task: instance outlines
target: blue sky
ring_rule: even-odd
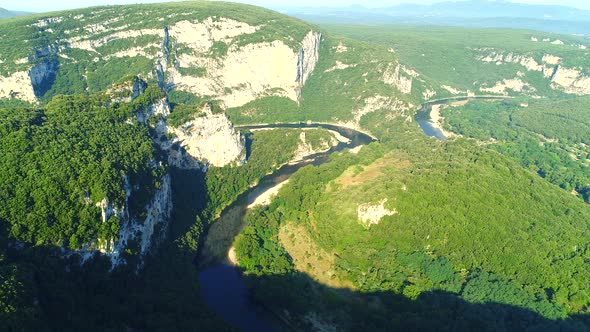
[[[67,9],[100,5],[164,2],[166,0],[86,0],[82,1],[78,0],[26,0],[22,1],[8,0],[0,0],[0,7],[12,10],[21,10],[39,12]],[[347,6],[353,4],[361,4],[367,7],[382,7],[389,6],[401,3],[420,3],[425,4],[442,1],[443,0],[295,0],[228,0],[231,1],[240,2],[263,6]],[[590,10],[590,1],[586,0],[520,0],[511,2],[517,2],[533,4],[554,4],[575,7]]]

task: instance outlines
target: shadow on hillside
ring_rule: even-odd
[[[170,172],[172,179],[172,188],[173,214],[171,218],[174,222],[170,222],[169,237],[174,240],[188,231],[191,226],[195,224],[197,216],[201,214],[208,204],[209,198],[206,185],[205,173],[198,169],[182,169],[171,166]]]
[[[205,299],[211,308],[235,326],[245,331],[310,331],[322,326],[327,327],[331,326],[340,331],[590,331],[590,316],[571,317],[563,320],[552,320],[528,309],[499,303],[469,303],[453,293],[438,291],[423,293],[415,300],[411,300],[404,296],[388,292],[378,292],[364,293],[347,289],[335,289],[320,284],[303,273],[257,277],[244,275],[242,279],[251,289],[247,292],[236,288],[234,277],[227,278],[228,273],[239,273],[235,269],[227,266],[218,268],[206,281],[200,276],[202,290],[211,287],[215,290],[216,304],[212,305],[210,299]],[[265,315],[260,313],[260,308],[264,308]],[[246,310],[239,305],[248,306]]]

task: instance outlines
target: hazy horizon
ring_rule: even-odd
[[[233,0],[232,2],[246,3],[266,7],[303,7],[307,6],[314,7],[344,7],[356,4],[369,8],[385,7],[398,5],[402,3],[419,4],[430,4],[444,1],[428,0],[366,0],[362,1],[358,0],[301,0],[297,1],[287,0]],[[80,8],[103,5],[115,5],[145,3],[176,2],[178,1],[146,0],[89,0],[84,2],[82,6],[78,0],[57,0],[50,2],[43,0],[31,0],[18,4],[6,4],[0,3],[0,7],[9,10],[34,12],[38,13],[61,10]],[[551,0],[521,0],[517,1],[507,1],[505,2],[522,3],[536,5],[548,5],[567,6],[585,10],[590,10],[590,2],[583,0],[563,0],[559,1]]]

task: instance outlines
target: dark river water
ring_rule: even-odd
[[[200,271],[198,276],[202,294],[209,307],[232,325],[240,330],[256,332],[277,331],[288,329],[278,318],[271,316],[269,312],[252,302],[249,291],[241,277],[239,269],[225,262],[220,261],[209,265]],[[326,124],[300,123],[298,124],[284,124],[239,126],[235,128],[245,130],[287,128],[322,128],[332,130],[349,139],[348,143],[339,142],[337,146],[332,147],[329,151],[309,156],[297,163],[284,165],[273,173],[264,177],[257,185],[244,193],[229,207],[222,212],[219,221],[226,220],[222,217],[231,210],[235,213],[236,207],[242,217],[246,214],[248,205],[255,201],[258,196],[277,184],[286,180],[299,169],[307,165],[319,165],[328,161],[330,154],[346,149],[368,144],[376,140],[364,133],[352,129]],[[494,97],[459,97],[433,101],[423,104],[415,116],[416,121],[426,135],[442,140],[447,139],[441,131],[435,127],[430,117],[430,112],[433,105],[446,104],[453,102],[476,99],[505,99]]]
[[[443,141],[447,139],[443,132],[438,128],[437,128],[431,119],[430,114],[431,109],[432,105],[427,106],[423,106],[416,114],[415,119],[418,124],[423,131],[427,136],[434,137],[438,139]]]
[[[251,301],[249,291],[241,277],[239,269],[224,262],[216,262],[199,271],[198,277],[202,294],[209,308],[221,316],[232,325],[241,330],[254,332],[279,331],[285,329],[276,317],[271,317],[269,313]],[[285,124],[242,126],[235,128],[249,130],[253,129],[300,128],[322,128],[335,131],[351,141],[347,143],[341,142],[326,152],[318,153],[307,157],[298,163],[284,165],[273,173],[264,177],[257,185],[239,196],[235,202],[221,213],[220,221],[225,219],[224,214],[231,210],[239,209],[242,216],[246,213],[248,205],[252,203],[259,195],[277,184],[286,180],[299,169],[307,165],[319,165],[328,161],[330,154],[346,149],[368,144],[375,140],[370,136],[352,129],[326,124],[303,124]]]
[[[427,136],[434,137],[438,139],[443,141],[447,139],[443,132],[434,124],[431,118],[430,113],[433,105],[442,105],[451,103],[455,102],[473,100],[502,100],[508,97],[500,96],[495,97],[493,96],[472,96],[470,97],[458,97],[438,100],[422,104],[420,109],[416,112],[415,119],[420,127]]]

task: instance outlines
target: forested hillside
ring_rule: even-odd
[[[363,325],[376,330],[389,330],[394,327],[452,330],[482,329],[486,330],[531,328],[583,330],[588,322],[567,320],[568,315],[583,314],[589,294],[585,286],[588,270],[584,263],[587,253],[590,210],[588,205],[492,150],[482,149],[470,141],[460,140],[442,144],[421,138],[416,130],[396,121],[382,124],[382,128],[395,129],[382,139],[389,142],[363,148],[358,155],[342,152],[320,168],[310,167],[294,175],[269,208],[252,211],[248,217],[249,227],[239,236],[237,245],[240,264],[251,277],[257,296],[267,303],[280,303],[292,313],[301,315],[299,322],[310,328],[309,314],[315,313],[323,323],[344,330],[355,330]],[[370,223],[363,221],[360,208],[367,205],[386,212]],[[289,291],[278,295],[267,290],[286,287],[290,283]],[[309,265],[319,261],[328,270],[318,270]],[[306,271],[311,279],[301,277],[294,271]],[[522,313],[507,306],[526,308]],[[318,282],[333,288],[313,286]]]
[[[571,94],[588,94],[589,44],[587,39],[579,36],[561,35],[537,31],[498,29],[477,29],[446,27],[426,28],[390,25],[366,26],[344,25],[324,25],[331,32],[352,38],[377,43],[388,47],[399,57],[402,62],[414,68],[419,72],[441,84],[448,95],[485,94],[524,95],[535,97],[559,97],[564,92]]]
[[[204,297],[198,271],[227,258],[229,246],[241,277],[250,286],[241,296],[283,328],[308,331],[356,330],[490,330],[581,331],[590,329],[589,307],[590,190],[589,45],[586,38],[520,30],[327,25],[319,27],[261,8],[227,2],[194,2],[98,7],[0,20],[0,285],[0,331],[102,331],[233,330]],[[304,166],[283,182],[277,196],[226,223],[221,217],[278,167],[349,142],[345,136],[325,129],[291,128],[240,129],[233,124],[288,123],[301,127],[304,122],[324,122],[369,133],[374,143],[333,153],[325,164]],[[504,98],[496,101],[472,101],[442,107],[440,124],[455,135],[444,142],[425,136],[414,118],[422,103],[452,97],[485,95]]]
[[[590,140],[590,117],[588,111],[589,99],[585,97],[561,101],[533,101],[529,103],[507,102],[471,102],[463,106],[448,107],[442,111],[447,129],[467,137],[490,143],[488,147],[516,160],[524,167],[530,169],[549,181],[589,202],[590,198],[590,166],[588,145]]]

